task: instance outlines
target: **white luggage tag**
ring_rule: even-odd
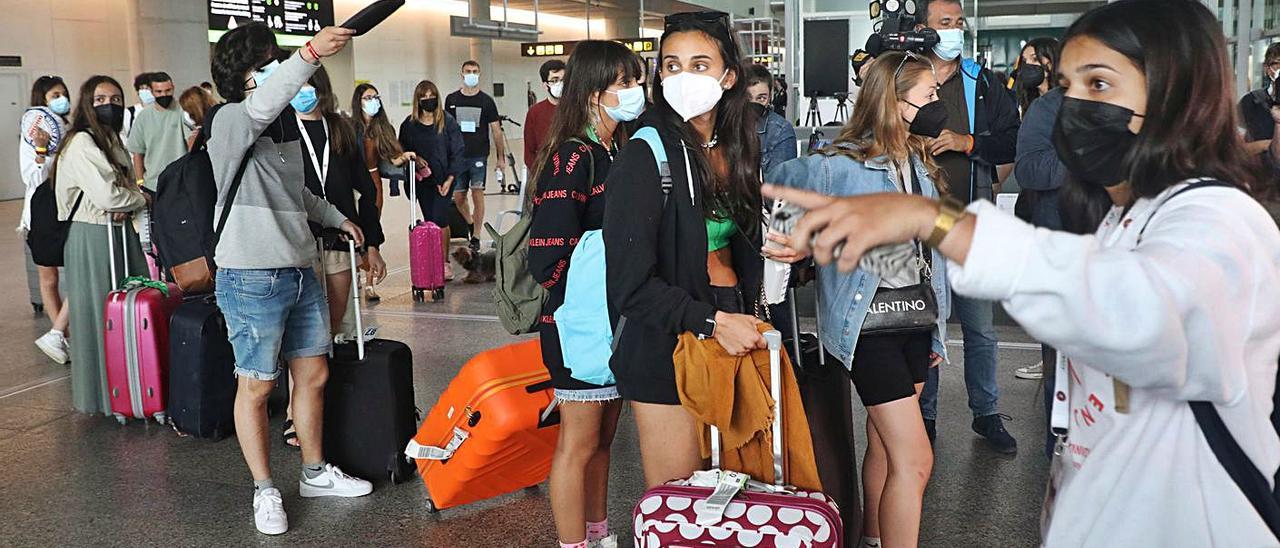
[[[749,475],[730,471],[719,471],[714,490],[702,508],[696,512],[696,524],[704,526],[712,526],[720,523],[729,504],[732,500],[746,485],[749,480]]]
[[[415,440],[410,440],[404,451],[407,458],[413,460],[433,460],[442,461],[451,458],[463,442],[469,438],[469,433],[461,428],[455,427],[453,430],[453,436],[450,440],[444,447],[426,446],[421,445]]]

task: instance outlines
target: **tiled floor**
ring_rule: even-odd
[[[30,312],[18,237],[8,229],[0,231],[0,278],[0,332],[6,333],[0,352],[0,428],[0,546],[243,546],[247,545],[370,546],[554,546],[555,536],[545,491],[519,493],[433,515],[424,511],[425,490],[419,482],[380,487],[372,496],[353,500],[300,500],[292,483],[299,473],[297,453],[285,450],[274,435],[273,463],[289,514],[292,531],[277,539],[259,536],[252,527],[250,481],[234,438],[215,443],[177,437],[172,430],[152,423],[122,426],[105,417],[72,413],[67,368],[50,363],[30,342],[47,328],[47,320]],[[1039,360],[1039,352],[1016,344],[1000,350],[1001,410],[1015,418],[1007,425],[1023,446],[1017,457],[1001,457],[986,449],[970,431],[961,365],[948,366],[943,373],[942,414],[934,475],[926,496],[922,540],[923,546],[1028,546],[1036,543],[1038,512],[1047,466],[1039,449],[1042,432],[1037,382],[1014,380],[1013,369]],[[444,303],[413,304],[405,264],[405,214],[402,207],[387,207],[388,246],[383,250],[393,274],[380,288],[384,300],[367,311],[368,322],[382,327],[379,336],[408,342],[415,354],[415,389],[419,407],[428,410],[463,362],[479,351],[512,341],[493,317],[488,286],[451,285]],[[643,488],[633,424],[627,414],[614,447],[610,522],[622,528]],[[13,226],[20,211],[21,202],[0,202],[0,226]],[[1002,338],[1015,343],[1031,342],[1020,331],[1002,328]],[[515,203],[511,197],[491,198],[490,212]]]

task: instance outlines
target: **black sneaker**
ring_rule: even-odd
[[[937,435],[936,428],[936,420],[932,419],[924,419],[924,424],[927,436],[931,444],[931,445],[935,443]]]
[[[973,420],[972,427],[973,431],[984,437],[989,445],[998,452],[1004,454],[1015,454],[1017,450],[1017,442],[1007,431],[1003,425],[1003,420],[1012,420],[1009,416],[1001,414],[995,414],[987,416],[978,417]]]

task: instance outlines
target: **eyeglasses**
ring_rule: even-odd
[[[936,76],[932,62],[927,57],[911,51],[905,51],[904,56],[902,60],[894,71],[894,81],[899,76],[902,69],[908,60],[916,60],[927,64],[935,75]]]

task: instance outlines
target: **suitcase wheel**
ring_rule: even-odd
[[[36,314],[42,314],[44,311],[44,305],[39,303],[32,303],[33,313]]]
[[[124,415],[120,414],[113,414],[113,416],[120,425],[124,425],[127,423],[127,419]]]
[[[425,504],[425,507],[428,514],[434,514],[439,512],[439,511],[432,500],[428,499]]]
[[[413,289],[413,301],[418,303],[425,302],[425,295],[423,290],[417,289]]]
[[[509,193],[514,194],[519,192],[519,186],[514,184],[510,184],[506,186],[506,192]]]
[[[439,288],[433,291],[433,301],[439,301],[443,300],[445,292],[444,288]]]
[[[167,425],[167,416],[165,412],[159,412],[154,417],[157,422],[162,425]]]

